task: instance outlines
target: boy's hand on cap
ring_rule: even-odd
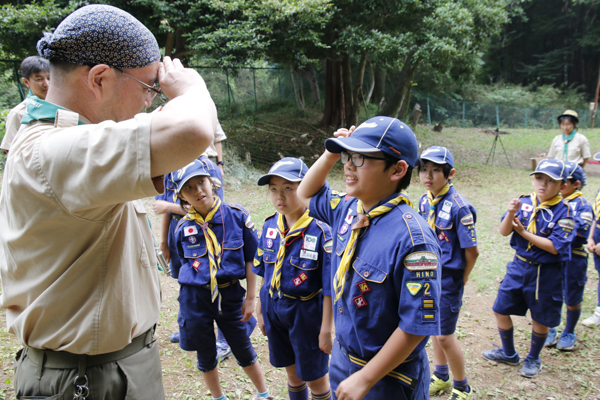
[[[356,128],[354,125],[349,128],[350,129],[342,128],[338,129],[333,135],[338,138],[343,137],[348,137],[353,133]]]
[[[190,89],[198,88],[206,90],[206,85],[203,79],[197,71],[183,66],[178,58],[172,60],[167,55],[160,64],[158,72],[158,78],[162,91],[169,100],[182,95]]]

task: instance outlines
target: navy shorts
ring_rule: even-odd
[[[397,400],[429,399],[430,370],[426,350],[422,349],[419,354],[408,362],[402,364],[375,384],[363,399],[370,400],[392,399]],[[356,364],[356,358],[350,355],[336,342],[334,342],[330,369],[330,381],[331,385],[332,399],[337,399],[335,393],[340,383],[354,373],[360,370],[362,366]]]
[[[455,270],[442,268],[441,290],[440,303],[440,321],[441,335],[450,335],[455,332],[461,306],[462,306],[462,299],[464,291],[464,270]]]
[[[225,337],[239,365],[245,367],[252,365],[258,359],[247,332],[247,323],[240,321],[245,289],[237,282],[227,287],[220,289],[222,314],[218,313],[218,298],[214,303],[210,300],[210,288],[181,284],[179,297],[180,309],[178,319],[180,334],[180,347],[186,351],[197,351],[198,357],[198,369],[203,372],[209,372],[217,366],[217,354],[214,327],[215,321]]]
[[[582,303],[584,290],[587,279],[587,274],[588,258],[576,255],[572,255],[571,261],[565,263],[565,270],[564,275],[565,279],[564,290],[564,300],[566,305],[571,307],[576,306]]]
[[[599,273],[600,275],[600,256],[598,256],[594,251],[593,256],[594,264],[595,268]]]
[[[319,349],[319,335],[322,323],[323,295],[318,295],[308,301],[303,301],[285,298],[272,298],[266,290],[261,290],[261,303],[265,326],[268,338],[270,363],[275,367],[280,368],[295,365],[297,375],[301,380],[310,382],[325,376],[328,372],[329,356]]]
[[[507,272],[498,289],[498,294],[493,307],[493,311],[502,315],[512,315],[525,316],[528,309],[530,310],[532,319],[545,327],[552,327],[560,325],[563,288],[564,279],[556,279],[563,276],[563,268],[562,263],[536,264],[523,261],[516,258],[507,264]]]

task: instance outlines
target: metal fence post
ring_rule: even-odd
[[[464,129],[465,125],[465,115],[466,109],[465,102],[463,102],[463,106],[462,119],[462,126]]]
[[[252,68],[253,75],[253,79],[254,95],[255,108],[255,112],[257,112],[257,102],[256,87],[255,70],[256,69]]]
[[[280,69],[277,69],[278,86],[279,90],[279,96],[280,100],[283,100],[281,84],[280,77]]]
[[[525,127],[527,130],[528,126],[528,107],[526,107],[525,112]]]
[[[586,128],[587,128],[587,118],[588,112],[587,108],[584,112],[584,117],[583,121],[584,121],[583,127]]]
[[[430,127],[431,125],[431,120],[430,111],[429,98],[427,95],[427,111],[428,123]]]
[[[226,76],[227,85],[228,103],[228,107],[231,111],[231,102],[230,89],[229,78],[228,71],[227,69],[225,70]]]

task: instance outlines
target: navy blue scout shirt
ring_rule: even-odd
[[[402,203],[387,213],[372,219],[369,226],[361,231],[342,296],[333,306],[333,311],[337,340],[348,352],[366,360],[371,359],[382,347],[398,327],[407,333],[415,335],[440,335],[439,315],[440,283],[439,267],[440,249],[433,231],[416,211]],[[332,282],[351,234],[351,227],[357,215],[357,198],[341,195],[324,187],[310,201],[310,215],[330,224],[333,232],[332,273]],[[415,349],[409,358],[423,349],[427,341],[427,336]],[[377,205],[382,204],[398,195],[394,194]]]
[[[594,211],[594,221],[595,227],[593,237],[593,239],[596,244],[600,243],[600,189],[597,193],[593,207]]]
[[[158,200],[166,201],[172,203],[179,204],[179,200],[176,193],[176,186],[173,181],[170,173],[164,175],[164,189],[165,187],[164,193],[158,195],[153,199]]]
[[[562,201],[547,210],[538,210],[536,217],[536,221],[537,235],[551,240],[558,253],[557,255],[552,254],[533,245],[529,251],[527,251],[529,241],[516,232],[513,233],[510,239],[510,246],[516,250],[517,255],[522,257],[528,260],[543,263],[553,263],[566,261],[570,261],[571,243],[575,234],[575,223],[572,216],[572,213],[567,205]],[[524,195],[519,198],[522,205],[515,215],[526,229],[530,221],[531,216],[534,209],[530,195]],[[501,221],[506,217],[507,211],[501,216]]]
[[[209,227],[214,233],[222,247],[222,255],[220,267],[217,271],[217,280],[219,284],[245,278],[245,263],[252,260],[257,249],[258,239],[254,223],[247,211],[241,206],[226,203],[222,203],[210,222]],[[175,233],[178,251],[182,264],[179,274],[178,280],[180,284],[195,285],[199,286],[210,284],[210,269],[204,234],[201,228],[196,222],[182,219]]]
[[[585,257],[587,257],[587,252],[585,252],[584,247],[587,243],[589,235],[590,228],[594,218],[592,205],[583,196],[579,196],[571,200],[564,199],[565,201],[570,208],[573,214],[573,218],[575,222],[575,235],[572,244],[572,250],[573,254]]]
[[[477,240],[475,228],[476,216],[476,209],[451,186],[448,191],[436,206],[435,215],[435,230],[442,252],[441,264],[443,268],[457,270],[464,270],[466,261],[464,249],[477,246]],[[423,218],[427,220],[429,213],[429,200],[426,193],[421,199],[419,203],[419,211]]]
[[[302,234],[294,238],[287,246],[284,260],[282,265],[281,284],[281,293],[299,298],[308,296],[323,289],[323,295],[331,296],[331,252],[332,247],[331,228],[326,224],[314,218]],[[278,212],[265,219],[259,245],[254,262],[253,272],[265,279],[263,290],[269,290],[277,259],[277,255],[282,239],[277,227]],[[277,298],[277,293],[273,289],[273,296]]]

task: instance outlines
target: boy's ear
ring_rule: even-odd
[[[579,180],[575,182],[576,188],[576,190],[580,188],[582,183],[581,184],[581,180],[580,182]]]
[[[402,179],[406,174],[408,170],[408,165],[405,160],[400,160],[394,165],[393,169],[392,174],[389,179],[393,182],[396,182]]]
[[[454,175],[455,175],[456,171],[453,167],[450,172],[447,179],[449,180],[453,179]]]

